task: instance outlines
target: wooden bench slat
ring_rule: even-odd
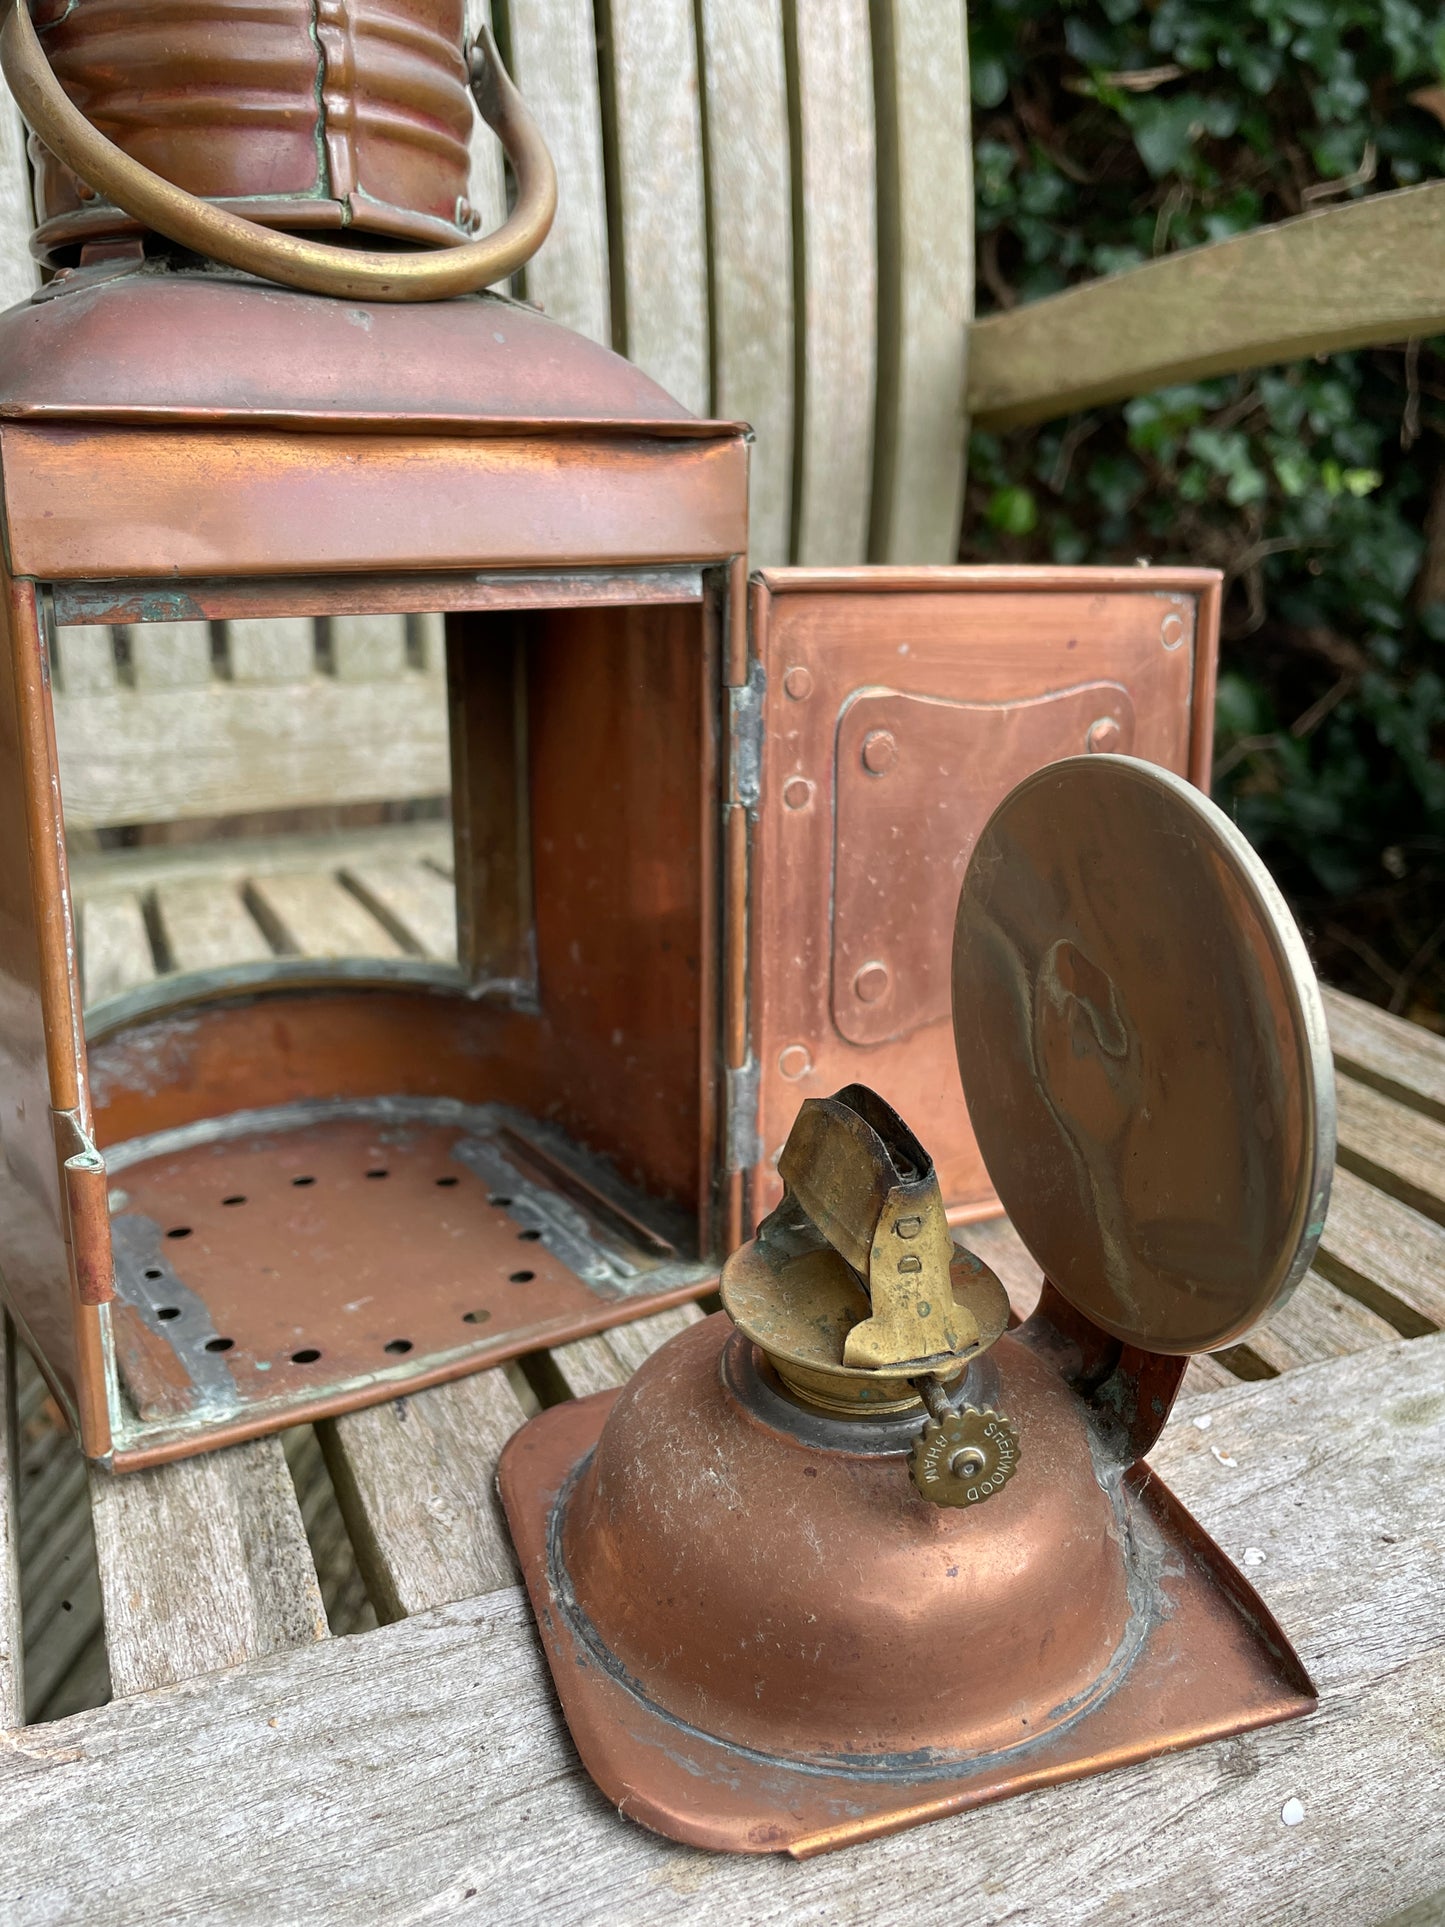
[[[401,677],[406,667],[407,633],[405,616],[379,614],[337,616],[330,620],[329,629],[332,671],[339,682],[393,681]]]
[[[624,1385],[642,1363],[664,1343],[704,1315],[696,1305],[687,1304],[553,1349],[549,1355],[565,1394],[578,1399]]]
[[[133,683],[137,690],[194,688],[207,686],[212,676],[212,649],[210,624],[203,621],[140,623],[126,629]]]
[[[1445,1327],[1445,1229],[1351,1172],[1337,1167],[1327,1220],[1315,1265],[1321,1273],[1412,1338]]]
[[[186,880],[243,882],[250,878],[295,871],[335,874],[369,862],[425,862],[445,875],[452,858],[451,828],[445,821],[424,821],[342,832],[263,838],[219,838],[193,843],[143,845],[102,852],[72,853],[70,865],[72,890],[81,902],[115,891],[143,892]]]
[[[494,1485],[494,1465],[502,1447],[527,1416],[504,1372],[495,1369],[319,1424],[316,1430],[378,1619],[391,1622],[453,1600],[472,1597],[516,1582],[517,1568]]]
[[[611,308],[606,200],[593,0],[529,0],[527,5],[509,9],[512,73],[549,145],[559,177],[558,212],[545,246],[524,271],[527,296],[555,320],[605,345],[611,345]]]
[[[456,903],[454,884],[423,860],[400,858],[348,863],[340,874],[366,905],[399,935],[408,939],[407,947],[434,960],[454,962],[457,956]]]
[[[402,946],[357,897],[329,874],[303,873],[280,873],[252,881],[247,891],[252,909],[267,931],[286,950],[313,957],[395,957],[403,954]]]
[[[134,891],[88,895],[78,905],[84,1002],[89,1006],[153,980],[156,970],[141,899]]]
[[[473,208],[481,217],[480,233],[491,232],[501,225],[507,215],[507,201],[504,159],[496,134],[474,114],[470,144],[471,154],[469,194]],[[493,25],[493,10],[489,0],[466,0],[465,25],[469,45],[480,27]],[[496,284],[501,291],[507,291],[509,283]]]
[[[35,288],[38,277],[37,267],[28,245],[33,219],[31,208],[30,173],[26,152],[26,129],[4,79],[0,77],[0,310],[27,298]]]
[[[71,829],[282,809],[446,795],[449,785],[446,703],[442,679],[412,671],[393,683],[345,683],[323,676],[289,682],[212,683],[190,690],[116,690],[109,695],[56,696],[55,711],[66,819]]]
[[[797,104],[792,132],[804,223],[794,245],[802,264],[800,432],[795,450],[797,510],[793,537],[794,561],[829,566],[858,563],[866,559],[872,489],[877,336],[876,161],[870,20],[867,0],[798,0],[786,16],[792,25]]]
[[[315,625],[309,618],[237,618],[226,623],[230,675],[235,683],[264,685],[305,683],[313,674],[316,662]]]
[[[1332,1050],[1337,1065],[1357,1080],[1438,1119],[1445,1120],[1445,1039],[1417,1025],[1330,987],[1322,986]]]
[[[280,1440],[270,1437],[119,1477],[94,1469],[90,1475],[91,1500],[112,1681],[117,1696],[140,1692],[328,1637],[328,1627],[316,1572]]]
[[[18,1423],[17,1348],[9,1318],[0,1313],[0,1728],[21,1724],[25,1715],[19,1552],[20,1520],[16,1482],[19,1452]],[[0,129],[4,124],[5,114],[0,110]]]
[[[879,408],[870,553],[874,561],[913,564],[950,563],[956,559],[962,512],[967,425],[965,417],[965,345],[973,308],[973,208],[966,8],[956,0],[878,0],[873,9],[877,92],[886,100],[879,113],[879,232],[882,267],[879,314]]]
[[[611,45],[602,50],[611,74],[618,165],[618,230],[609,234],[615,286],[619,262],[625,299],[625,354],[687,408],[703,416],[710,410],[709,323],[698,65],[692,0],[610,0]]]
[[[1250,1574],[1324,1691],[1312,1717],[1038,1793],[808,1863],[683,1851],[618,1817],[587,1783],[565,1736],[523,1598],[511,1589],[186,1687],[86,1713],[0,1754],[0,1863],[25,1870],[27,1893],[64,1893],[71,1910],[129,1922],[212,1910],[222,1893],[228,1918],[335,1917],[364,1922],[468,1909],[520,1923],[570,1917],[706,1924],[822,1916],[953,1922],[964,1864],[980,1923],[1025,1919],[1195,1927],[1200,1920],[1379,1918],[1440,1884],[1445,1761],[1427,1744],[1409,1749],[1408,1771],[1381,1770],[1401,1734],[1429,1735],[1445,1713],[1436,1580],[1445,1469],[1427,1412],[1438,1409],[1445,1339],[1429,1339],[1189,1401],[1153,1455],[1161,1473]],[[216,1814],[244,1814],[246,1825],[217,1828]],[[1297,1827],[1280,1817],[1292,1799],[1303,1809]],[[138,1800],[135,1790],[159,1786],[167,1798]]]
[[[1383,1319],[1312,1272],[1303,1279],[1285,1306],[1247,1334],[1243,1343],[1255,1355],[1278,1372],[1363,1351],[1373,1346],[1398,1343],[1400,1334]]]
[[[1445,1223],[1445,1123],[1411,1109],[1348,1076],[1336,1079],[1338,1160],[1341,1165],[1435,1221]]]
[[[65,626],[58,627],[56,634],[56,690],[61,696],[72,699],[114,691],[119,686],[113,633],[109,626]]]
[[[789,557],[792,493],[794,346],[791,176],[781,0],[701,0],[699,10],[706,95],[707,179],[712,259],[714,406],[721,417],[750,422],[757,436],[750,456],[749,559],[752,567],[782,565]]]
[[[1145,264],[979,321],[969,333],[969,405],[977,425],[993,430],[1060,416],[1173,384],[1343,349],[1434,334],[1445,328],[1445,183],[1430,182],[1349,202]]]
[[[195,878],[164,886],[156,892],[157,917],[175,968],[181,970],[202,969],[236,962],[267,959],[274,952],[243,901],[239,889],[232,883]]]

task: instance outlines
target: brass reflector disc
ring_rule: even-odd
[[[1224,815],[1183,779],[1132,758],[1094,755],[1054,763],[1024,781],[1002,802],[979,839],[965,876],[956,925],[952,991],[959,1070],[981,1151],[1003,1206],[1042,1270],[1082,1313],[1124,1342],[1177,1355],[1228,1345],[1284,1297],[1307,1269],[1323,1226],[1334,1147],[1334,1089],[1323,1007],[1300,934],[1264,866]]]

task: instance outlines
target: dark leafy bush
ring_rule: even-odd
[[[1229,579],[1217,730],[1216,794],[1268,859],[1307,925],[1325,976],[1445,1028],[1445,339],[1184,385],[1029,431],[973,437],[965,553],[970,557],[1181,561],[1220,565]],[[1441,173],[1445,146],[1445,16],[1407,0],[976,0],[971,10],[981,312],[1041,297],[1073,283],[1350,197],[1415,183]]]

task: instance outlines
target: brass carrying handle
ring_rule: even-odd
[[[407,253],[355,250],[300,238],[265,227],[169,183],[123,152],[85,118],[55,78],[30,18],[27,0],[0,0],[6,13],[0,29],[0,64],[28,126],[74,173],[132,218],[194,252],[271,280],[319,294],[387,302],[440,300],[500,281],[532,257],[552,227],[557,195],[555,170],[543,137],[501,62],[489,29],[481,28],[468,56],[469,80],[482,117],[497,134],[517,176],[517,202],[505,222],[489,236],[427,252]]]

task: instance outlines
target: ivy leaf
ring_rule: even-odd
[[[1032,490],[1020,485],[1008,485],[995,490],[990,498],[986,513],[989,523],[1002,533],[1014,536],[1024,536],[1033,532],[1038,522],[1037,502]]]

